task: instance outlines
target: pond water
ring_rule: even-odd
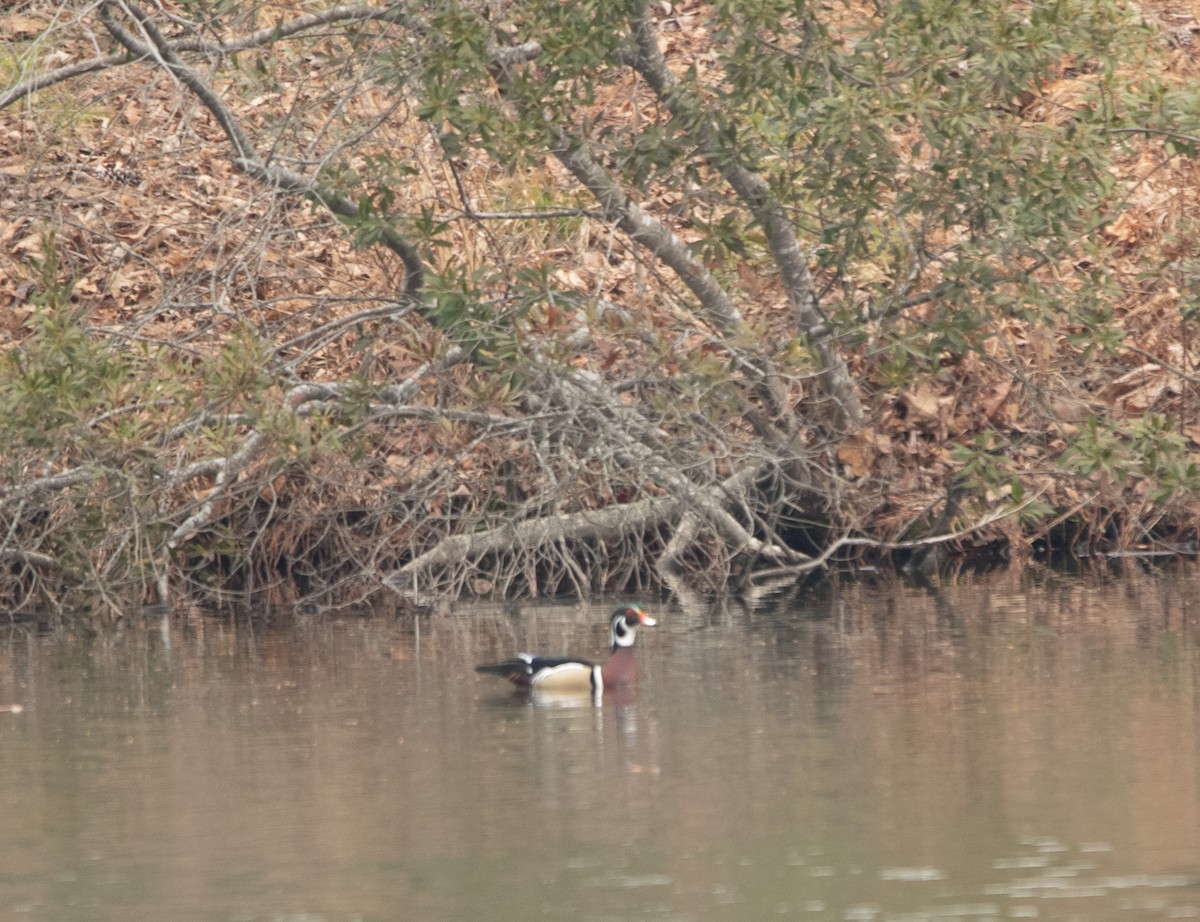
[[[890,580],[823,583],[755,605],[645,602],[660,624],[639,635],[640,689],[602,703],[530,701],[471,667],[518,650],[600,654],[611,600],[585,605],[467,606],[417,622],[384,617],[315,617],[281,621],[181,614],[98,637],[37,636],[15,626],[0,630],[0,705],[21,707],[0,712],[0,919],[83,920],[663,920],[1154,920],[1200,917],[1200,577],[1182,563],[1150,572],[1080,577],[1039,570],[946,578],[936,588]]]

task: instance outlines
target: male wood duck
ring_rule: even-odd
[[[519,686],[544,691],[571,691],[601,693],[604,689],[630,685],[637,681],[638,669],[633,647],[638,628],[642,626],[654,626],[657,622],[638,606],[625,606],[615,611],[610,618],[609,627],[611,654],[601,665],[583,659],[544,657],[524,653],[504,662],[476,666],[476,672],[498,675]]]

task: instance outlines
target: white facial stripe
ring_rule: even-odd
[[[623,614],[614,617],[610,623],[610,641],[612,646],[628,647],[633,645],[636,635],[637,625],[628,623]]]

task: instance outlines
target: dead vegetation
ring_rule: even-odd
[[[67,10],[31,0],[0,15],[0,247],[6,452],[0,506],[0,590],[8,608],[100,601],[115,610],[132,598],[275,588],[330,598],[390,587],[408,598],[622,591],[678,578],[719,589],[861,556],[907,559],[939,543],[954,553],[1023,556],[1038,550],[1191,549],[1196,539],[1197,347],[1190,328],[1200,287],[1195,217],[1200,180],[1189,125],[1122,137],[1105,221],[1067,260],[1021,261],[994,288],[1085,290],[1095,312],[993,314],[966,348],[930,347],[947,316],[945,262],[911,260],[898,275],[882,244],[871,257],[833,266],[755,172],[704,154],[716,139],[694,136],[702,164],[687,182],[649,170],[643,183],[606,185],[622,174],[560,124],[546,149],[514,164],[454,141],[445,124],[420,117],[421,88],[401,94],[380,77],[406,66],[396,35],[424,34],[393,7],[260,4],[198,25],[183,6],[112,3]],[[693,61],[703,87],[725,81],[705,3],[656,4],[620,78],[592,87],[581,112],[593,137],[650,137],[671,120],[671,62]],[[1155,78],[1185,90],[1195,81],[1200,33],[1192,8],[1158,2],[1129,11],[1157,29]],[[1091,91],[1096,73],[1071,60],[1019,104],[1015,119],[1053,128]],[[513,24],[498,18],[511,44],[493,60],[493,99],[517,108],[522,74],[543,65]],[[866,11],[851,3],[828,12],[849,33],[861,31]],[[953,250],[964,230],[928,228],[927,252]],[[728,230],[733,246],[713,247],[714,228]]]

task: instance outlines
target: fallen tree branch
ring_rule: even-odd
[[[49,570],[56,569],[60,566],[59,561],[53,556],[37,552],[11,548],[0,548],[0,561],[23,564]]]
[[[609,391],[598,388],[587,375],[577,373],[559,382],[559,399],[566,406],[577,406],[581,403],[590,403],[595,418],[610,418],[615,424],[606,428],[606,434],[618,447],[618,457],[640,470],[673,495],[688,509],[700,516],[731,545],[733,553],[755,553],[775,559],[790,559],[792,551],[777,545],[770,545],[756,538],[726,510],[725,504],[714,495],[725,491],[696,485],[679,471],[678,465],[667,458],[653,443],[658,440],[645,419],[632,408],[613,398]]]
[[[478,533],[446,537],[432,548],[409,561],[383,579],[385,585],[403,595],[416,595],[420,574],[432,568],[447,567],[476,560],[487,554],[540,547],[557,541],[614,540],[635,531],[643,531],[661,524],[672,516],[678,508],[677,500],[667,497],[653,497],[621,506],[561,515],[548,516],[513,524],[507,524]]]
[[[818,555],[800,564],[761,570],[753,574],[753,581],[775,578],[783,574],[801,574],[824,566],[834,554],[846,547],[865,547],[885,551],[910,550],[945,544],[972,535],[996,522],[1020,513],[1039,497],[1034,495],[1015,507],[993,510],[978,521],[955,531],[909,541],[891,542],[863,537],[842,537],[832,542]]]
[[[648,478],[668,494],[595,509],[565,513],[552,510],[530,519],[443,538],[383,578],[384,585],[407,596],[420,597],[423,577],[431,571],[469,567],[489,555],[520,556],[583,541],[601,542],[640,536],[650,529],[677,527],[658,566],[668,572],[704,530],[719,536],[731,557],[749,555],[794,563],[809,558],[786,547],[760,540],[729,512],[727,506],[742,506],[745,489],[762,475],[761,465],[753,465],[716,484],[694,483],[665,452],[660,433],[645,418],[582,373],[572,373],[530,390],[540,397],[530,401],[530,411],[557,419],[556,431],[568,431],[567,419],[574,419],[584,455],[593,442],[602,442],[612,461],[636,473],[635,478]],[[560,553],[569,574],[578,581],[579,575],[571,569],[570,554]],[[528,417],[510,423],[523,426],[529,423]]]
[[[215,471],[215,483],[198,509],[174,530],[165,543],[165,550],[169,553],[191,538],[214,520],[218,501],[224,497],[239,473],[247,467],[266,448],[267,438],[261,431],[253,431],[248,436],[240,449],[229,458],[205,461],[206,469]],[[193,466],[192,470],[197,472],[203,468]]]
[[[0,507],[14,501],[22,500],[39,493],[51,493],[93,480],[103,471],[99,464],[90,463],[54,474],[41,477],[8,488],[0,492]]]

